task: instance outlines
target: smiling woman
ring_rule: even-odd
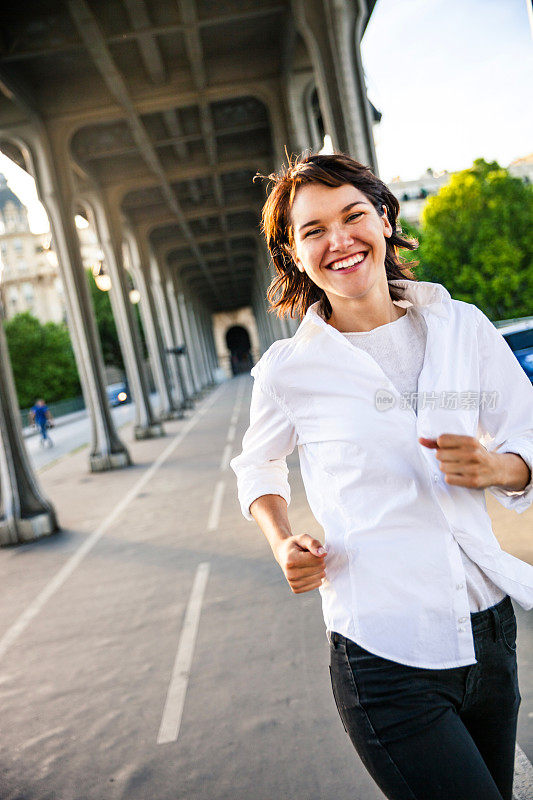
[[[284,173],[265,176],[273,185],[262,214],[262,227],[278,275],[271,283],[267,295],[271,305],[281,317],[288,311],[293,315],[296,310],[302,318],[312,303],[318,301],[326,319],[330,319],[332,308],[321,279],[317,279],[320,270],[337,259],[335,267],[347,271],[350,265],[342,264],[341,255],[366,256],[370,243],[362,241],[372,228],[379,252],[374,259],[374,266],[380,262],[384,263],[386,280],[402,279],[417,280],[411,271],[417,262],[402,263],[398,249],[415,250],[418,241],[402,237],[398,225],[399,203],[388,187],[365,166],[343,154],[293,158]],[[326,233],[333,228],[335,237],[328,255],[322,251]],[[401,299],[403,292],[391,285],[388,290],[391,301]],[[388,239],[379,238],[379,220]],[[319,256],[322,263],[315,263]],[[327,189],[339,189],[333,193]]]
[[[315,154],[296,159],[277,175],[268,176],[273,184],[263,210],[263,228],[278,274],[268,290],[271,306],[280,316],[296,308],[303,320],[293,337],[274,342],[254,367],[249,427],[243,439],[242,452],[231,461],[244,518],[258,522],[294,594],[319,589],[330,647],[330,671],[333,694],[341,720],[366,768],[389,800],[511,800],[517,720],[520,703],[516,661],[516,623],[512,598],[527,610],[533,608],[533,567],[501,550],[487,515],[483,490],[487,489],[506,507],[522,512],[533,502],[533,387],[500,333],[475,305],[453,299],[443,285],[416,280],[399,257],[399,249],[417,246],[397,231],[398,202],[370,169],[344,155]],[[308,505],[325,534],[324,544],[305,533],[292,532],[287,512],[290,496],[286,458],[297,446]]]

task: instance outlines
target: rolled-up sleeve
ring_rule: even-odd
[[[476,307],[478,325],[477,329],[482,391],[479,419],[479,431],[482,435],[482,442],[488,450],[501,453],[510,452],[520,455],[530,469],[530,481],[523,490],[514,491],[495,486],[488,487],[488,491],[495,496],[503,506],[522,514],[533,502],[533,386],[505,339],[484,313]]]
[[[238,497],[243,515],[247,520],[254,521],[248,509],[252,502],[260,496],[268,494],[277,494],[284,498],[288,506],[290,502],[290,490],[286,460],[286,456],[293,452],[296,445],[296,434],[294,425],[287,413],[276,398],[261,381],[256,378],[253,385],[250,409],[250,424],[242,440],[242,453],[230,461],[230,465],[237,477]]]

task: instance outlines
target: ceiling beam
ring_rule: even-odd
[[[162,191],[167,203],[195,254],[207,280],[217,294],[217,288],[211,284],[211,279],[207,265],[203,261],[201,253],[195,243],[193,235],[184,216],[183,211],[172,190],[160,161],[146,130],[132,103],[125,81],[116,66],[95,17],[85,0],[67,0],[70,13],[91,56],[109,90],[126,112],[133,136],[146,163],[159,178]]]
[[[0,54],[0,63],[18,61],[51,56],[83,49],[83,42],[77,39],[73,39],[56,46],[31,48],[18,50],[5,48]],[[132,30],[110,35],[104,37],[106,44],[117,44],[128,41],[133,41],[148,37],[186,32],[186,26],[181,23],[172,23],[156,26],[147,23]],[[198,21],[198,27],[204,28],[256,19],[281,12],[286,8],[284,4],[276,4],[271,6],[264,6],[246,11],[215,15]]]
[[[156,36],[148,31],[150,21],[147,12],[144,0],[123,0],[132,26],[137,35],[136,39],[145,68],[149,78],[154,85],[160,85],[166,82],[166,71],[157,42]]]

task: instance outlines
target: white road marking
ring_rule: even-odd
[[[235,424],[231,424],[228,430],[227,441],[228,442],[233,442],[233,441],[235,437],[236,428]]]
[[[208,532],[213,532],[217,529],[220,517],[223,496],[225,488],[225,480],[219,480],[216,485],[211,506],[207,527]]]
[[[232,448],[232,443],[227,443],[224,449],[223,455],[221,460],[220,469],[222,472],[228,469],[231,458]]]
[[[515,744],[515,762],[513,788],[513,800],[532,800],[533,796],[533,766],[518,744]]]
[[[203,406],[186,422],[182,430],[174,438],[139,480],[126,494],[113,510],[83,543],[8,629],[0,639],[0,661],[8,650],[43,608],[46,603],[65,582],[98,541],[134,499],[185,437],[212,405],[225,384],[221,384],[205,402]]]
[[[157,739],[158,745],[177,741],[183,712],[185,698],[189,680],[203,597],[209,572],[209,562],[204,562],[198,567],[186,612],[175,661],[166,699],[161,723]],[[227,443],[224,449],[220,466],[221,471],[228,469],[232,450],[232,442],[235,435],[235,430],[240,411],[245,384],[241,383],[237,392],[236,400],[231,419]],[[208,532],[215,532],[219,523],[225,486],[225,480],[219,480],[215,487],[207,525]]]
[[[170,682],[167,693],[163,714],[157,739],[158,745],[177,741],[180,726],[186,693],[191,670],[192,661],[199,623],[202,603],[208,577],[210,565],[207,561],[198,565],[186,611]]]

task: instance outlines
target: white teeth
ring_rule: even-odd
[[[360,253],[360,254],[336,263],[329,268],[334,270],[345,269],[349,267],[353,266],[361,262],[365,258],[366,253]]]

